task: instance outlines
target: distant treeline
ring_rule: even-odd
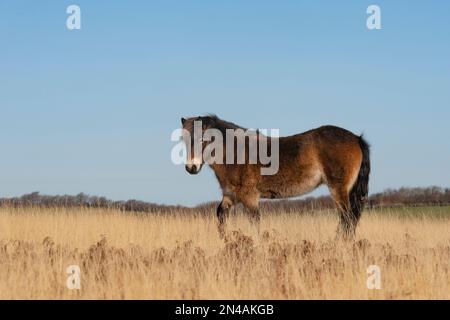
[[[213,202],[205,203],[193,208],[189,207],[169,205],[163,205],[136,200],[120,201],[113,201],[104,197],[92,196],[81,193],[75,196],[67,195],[58,195],[54,196],[46,195],[42,195],[38,192],[34,192],[20,197],[8,198],[0,198],[0,206],[19,207],[78,207],[101,208],[111,208],[129,211],[155,213],[176,213],[180,212],[189,213],[202,213],[207,214],[214,212],[217,202]],[[383,192],[374,194],[369,197],[368,207],[418,206],[426,205],[437,206],[450,205],[450,188],[428,187],[426,188],[410,188],[388,189]],[[262,209],[266,211],[301,212],[306,211],[335,208],[332,199],[328,196],[321,196],[319,197],[309,197],[304,199],[286,200],[263,201],[261,204]]]

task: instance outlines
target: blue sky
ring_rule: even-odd
[[[170,133],[180,125],[180,117],[211,112],[247,127],[260,128],[279,128],[281,136],[297,133],[325,124],[339,125],[366,136],[372,147],[371,192],[377,192],[389,187],[441,185],[449,187],[450,139],[450,3],[445,1],[342,1],[338,6],[336,1],[175,1],[18,1],[0,1],[0,196],[14,196],[36,191],[47,194],[74,194],[82,192],[118,199],[134,198],[153,202],[191,205],[220,198],[220,190],[211,170],[204,168],[199,176],[188,175],[182,166],[172,165],[170,152],[175,143],[170,140]],[[366,9],[371,3],[381,6],[382,30],[366,29]],[[74,3],[81,7],[82,30],[66,29],[66,7]]]

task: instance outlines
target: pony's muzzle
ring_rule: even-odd
[[[196,174],[200,171],[201,167],[201,165],[193,164],[189,165],[186,165],[185,168],[188,173],[192,174]]]

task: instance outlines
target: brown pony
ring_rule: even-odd
[[[229,211],[235,204],[242,203],[250,214],[250,219],[259,225],[260,216],[259,209],[259,198],[271,199],[298,196],[312,191],[322,184],[326,184],[337,207],[340,214],[340,221],[338,229],[338,236],[342,235],[345,239],[352,238],[367,196],[370,169],[369,146],[362,136],[358,136],[345,129],[334,126],[324,126],[299,134],[283,137],[267,137],[269,146],[276,138],[279,146],[279,164],[278,173],[271,175],[262,175],[260,169],[263,165],[259,162],[255,164],[246,163],[240,164],[213,163],[209,165],[214,172],[222,189],[223,197],[221,202],[217,209],[218,224],[220,236],[224,236],[225,221]],[[183,128],[193,136],[194,121],[201,121],[203,131],[212,128],[217,129],[225,135],[226,129],[244,129],[234,124],[223,120],[213,115],[181,119]],[[187,156],[186,170],[191,174],[197,174],[205,161],[194,157],[192,144]],[[201,141],[202,151],[211,142]],[[192,137],[190,141],[185,140],[186,144],[195,143]]]

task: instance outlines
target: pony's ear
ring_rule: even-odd
[[[184,124],[186,121],[186,119],[182,117],[181,120],[182,125],[184,125]]]

